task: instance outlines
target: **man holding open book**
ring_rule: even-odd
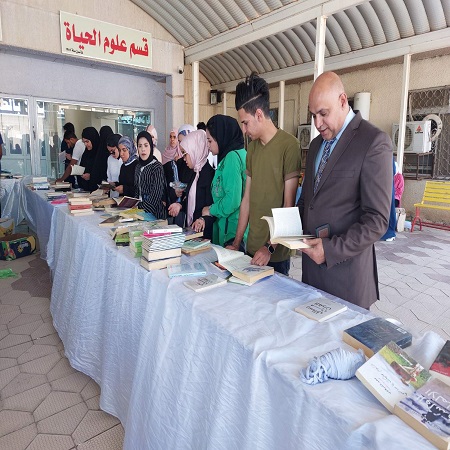
[[[320,134],[311,143],[308,154],[302,191],[298,204],[302,220],[304,234],[312,234],[318,237],[307,241],[311,248],[302,249],[302,281],[367,309],[379,298],[377,269],[374,244],[387,230],[392,192],[392,144],[389,136],[362,118],[359,112],[354,113],[349,106],[347,96],[340,78],[334,72],[325,72],[316,79],[309,96],[309,107],[316,127]]]

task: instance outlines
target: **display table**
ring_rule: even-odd
[[[185,288],[182,278],[168,279],[166,269],[147,273],[131,255],[129,248],[117,248],[109,237],[108,230],[97,226],[101,219],[99,214],[77,218],[69,215],[66,208],[57,207],[52,214],[47,256],[54,278],[51,307],[54,325],[64,344],[65,352],[72,366],[93,378],[101,387],[100,407],[118,417],[125,428],[125,449],[354,449],[422,449],[433,448],[427,441],[386,410],[356,378],[346,381],[329,381],[317,386],[304,385],[299,378],[299,373],[313,357],[338,347],[346,347],[341,338],[343,330],[364,320],[365,311],[355,307],[321,325],[294,312],[293,307],[318,294],[313,288],[283,276],[275,275],[250,287],[231,284],[199,294]],[[444,343],[442,338],[431,332],[416,338],[408,352],[426,366]],[[191,258],[207,261],[213,258],[212,253],[204,253]]]
[[[24,188],[23,179],[14,179],[0,178],[0,192],[1,212],[1,216],[13,219],[16,226],[22,222],[25,218],[25,214],[23,206],[23,192]]]

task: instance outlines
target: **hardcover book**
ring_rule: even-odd
[[[291,249],[310,248],[308,244],[303,241],[303,239],[312,238],[312,235],[303,235],[302,225],[298,207],[289,207],[287,208],[272,208],[272,213],[273,217],[265,216],[261,217],[261,219],[266,220],[268,224],[270,233],[270,242],[273,244],[280,244]]]
[[[140,201],[139,199],[131,197],[125,196],[115,199],[117,203],[117,206],[121,208],[132,208],[136,206]]]
[[[145,257],[141,257],[140,261],[140,265],[146,269],[150,271],[151,270],[155,270],[165,268],[169,265],[172,264],[179,264],[181,260],[181,257],[176,257],[161,259],[153,261],[148,261]]]
[[[197,276],[206,275],[207,271],[203,263],[184,263],[180,264],[171,264],[167,266],[168,276],[171,278],[182,276]]]
[[[450,385],[450,340],[447,340],[446,342],[433,363],[430,368],[430,371],[434,377],[438,378],[446,384]]]
[[[438,379],[432,379],[413,393],[404,398],[394,406],[394,413],[407,424],[414,429],[439,449],[449,450],[450,446],[450,386],[442,382]]]
[[[247,283],[252,284],[261,279],[274,274],[274,270],[273,267],[265,266],[259,266],[251,264],[251,257],[242,252],[226,249],[216,245],[212,246],[217,255],[219,264],[228,270],[235,277],[242,280]]]
[[[392,341],[402,348],[408,347],[412,342],[412,335],[407,331],[383,318],[377,317],[344,330],[343,335],[344,342],[357,349],[361,348],[367,357],[370,357],[388,343]]]
[[[356,376],[375,397],[392,413],[396,403],[410,395],[416,390],[420,388],[431,378],[431,374],[416,361],[397,345],[392,341],[380,350],[357,370]]]
[[[213,274],[202,277],[184,282],[185,286],[197,292],[201,292],[217,287],[221,286],[227,283],[227,280],[219,277]]]
[[[295,308],[295,311],[311,319],[321,322],[333,317],[347,310],[347,306],[332,300],[328,299],[324,297],[320,297],[320,298],[312,300]]]

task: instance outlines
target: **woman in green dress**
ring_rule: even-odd
[[[227,245],[234,240],[238,223],[240,205],[245,188],[246,154],[244,147],[244,139],[242,131],[236,119],[223,115],[215,115],[209,119],[206,130],[209,149],[213,155],[217,155],[218,164],[211,187],[213,203],[203,208],[202,214],[216,217],[213,229],[213,243],[223,246]],[[246,239],[247,231],[244,237]]]

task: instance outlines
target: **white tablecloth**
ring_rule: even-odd
[[[23,205],[23,179],[10,179],[0,178],[0,190],[1,212],[1,216],[5,218],[7,217],[13,219],[16,226],[22,222],[25,218],[25,215]]]
[[[365,319],[363,311],[351,309],[321,325],[293,312],[293,308],[316,293],[313,289],[294,280],[276,275],[251,287],[228,284],[224,287],[198,294],[184,287],[182,279],[169,279],[165,270],[147,272],[132,258],[128,248],[116,248],[105,229],[98,227],[99,215],[76,218],[68,215],[65,208],[57,208],[52,217],[47,259],[54,275],[51,306],[54,324],[64,344],[66,354],[72,366],[94,378],[101,386],[100,408],[120,418],[125,430],[124,449],[383,449],[422,449],[433,448],[427,441],[386,410],[357,380],[331,381],[315,386],[304,385],[299,378],[300,369],[306,366],[311,358],[338,347],[348,348],[341,340],[342,330]],[[432,362],[444,340],[430,332],[423,336],[416,336],[408,352],[426,366]],[[199,260],[209,256],[205,253],[194,257]]]

